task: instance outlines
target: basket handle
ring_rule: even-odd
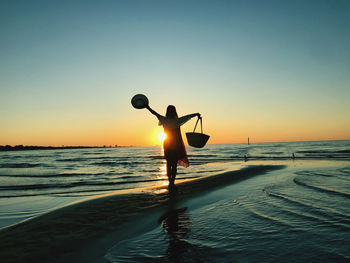
[[[200,120],[201,128],[201,133],[203,133],[202,124],[202,117],[198,117],[198,118],[195,125],[193,132],[195,132],[199,119]]]

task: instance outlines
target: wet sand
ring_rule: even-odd
[[[132,237],[156,226],[159,220],[169,210],[169,204],[198,196],[235,182],[257,175],[286,167],[282,165],[261,165],[257,166],[249,166],[240,170],[229,172],[197,180],[177,184],[176,189],[169,192],[166,187],[162,187],[145,190],[141,192],[106,196],[81,202],[53,211],[38,217],[4,229],[0,233],[0,246],[1,262],[89,262],[101,259],[107,250],[119,241]]]

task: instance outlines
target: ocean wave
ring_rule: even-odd
[[[85,155],[96,155],[105,154],[103,152],[84,152]]]
[[[250,205],[250,204],[243,201],[237,201],[239,200],[235,201],[242,207],[243,207],[255,217],[259,219],[277,224],[285,227],[292,228],[293,228],[293,225],[289,224],[291,223],[279,217],[265,213],[259,211],[253,208],[253,204]]]
[[[343,175],[348,176],[346,177],[350,178],[350,167],[344,167],[336,170]]]
[[[110,185],[127,184],[144,183],[151,182],[169,180],[166,178],[158,178],[156,179],[151,179],[123,181],[108,181],[110,182],[102,181],[84,181],[65,183],[60,184],[58,183],[38,184],[16,185],[0,186],[0,191],[11,190],[25,190],[44,189],[65,188],[70,188],[84,186],[106,186]],[[136,177],[127,177],[130,178],[138,178]]]
[[[135,158],[136,157],[126,156],[117,156],[119,157],[111,156],[104,156],[102,157],[89,157],[89,159],[100,160],[127,160]]]
[[[335,219],[328,216],[321,215],[314,212],[314,210],[304,211],[298,209],[298,207],[292,207],[276,204],[278,203],[269,204],[269,205],[275,207],[278,211],[283,213],[283,216],[287,215],[293,218],[294,222],[296,217],[302,220],[298,222],[300,223],[298,224],[304,224],[304,222],[308,222],[307,224],[311,221],[325,226],[329,226],[338,228],[342,228],[345,232],[346,231],[350,230],[350,227],[348,226],[349,222],[346,220],[340,219]]]
[[[325,206],[318,206],[314,203],[311,203],[304,200],[298,200],[294,198],[281,193],[273,192],[265,188],[264,191],[267,195],[278,199],[284,202],[288,203],[297,209],[295,213],[301,215],[301,216],[305,214],[303,210],[299,211],[300,208],[304,208],[307,213],[311,212],[326,219],[324,220],[317,218],[317,220],[330,222],[334,222],[341,223],[340,227],[345,227],[350,228],[346,226],[350,223],[350,217],[347,215],[336,210],[332,208],[329,208]],[[284,207],[279,207],[284,209]]]
[[[316,171],[299,171],[295,172],[296,175],[309,176],[317,176],[330,177],[334,177],[334,174],[315,172]]]
[[[74,191],[67,190],[57,191],[53,191],[49,193],[47,193],[32,191],[24,193],[22,192],[18,193],[18,192],[10,194],[4,194],[0,192],[0,198],[12,198],[23,197],[44,196],[58,196],[69,197],[84,196],[99,195],[108,192],[113,192],[122,190],[121,188],[117,188],[113,187],[115,188],[94,189],[85,189],[87,190],[74,189]]]
[[[263,152],[260,154],[265,154],[269,155],[274,154],[279,154],[277,155],[285,154],[285,152],[279,151],[273,151],[275,152],[272,151],[270,152]]]
[[[156,159],[164,159],[166,158],[162,155],[150,155],[152,156],[147,156],[147,158]]]
[[[3,164],[0,164],[0,168],[31,168],[41,166],[47,166],[47,164],[35,163],[7,163]]]
[[[61,162],[82,162],[89,161],[89,158],[66,158],[64,159],[56,159],[56,161]]]
[[[318,171],[301,171],[295,172],[296,175],[309,177],[313,176],[316,177],[320,176],[321,177],[336,178],[339,180],[335,181],[333,181],[339,184],[348,184],[350,179],[349,174],[350,174],[350,170],[346,168],[341,168],[343,169],[333,169],[320,172]]]
[[[253,156],[249,155],[241,156],[238,155],[234,156],[230,156],[230,160],[235,160],[239,161],[246,160],[280,160],[287,160],[293,158],[290,156],[257,156]]]
[[[128,166],[132,167],[144,164],[147,164],[147,162],[133,161],[128,162],[126,161],[103,161],[101,162],[97,162],[93,163],[94,165],[109,166]]]
[[[70,158],[56,159],[56,161],[61,162],[82,162],[96,160],[105,160],[122,161],[129,160],[135,157],[127,157],[129,156],[123,157],[105,156],[101,156],[103,157],[84,157]]]
[[[296,151],[296,153],[302,153],[319,154],[331,154],[346,153],[350,153],[350,150],[298,150],[300,151]]]
[[[119,173],[70,173],[50,174],[11,174],[13,175],[5,174],[0,175],[0,177],[8,177],[31,178],[53,178],[57,177],[61,178],[66,177],[78,177],[89,176],[87,177],[94,176],[102,176],[100,175],[107,176],[111,176],[122,175],[133,174],[133,172],[121,172]],[[123,176],[119,178],[127,178],[128,176]],[[130,177],[132,178],[136,176],[129,176]]]
[[[194,158],[200,157],[204,158],[213,157],[218,157],[218,155],[214,154],[189,154],[188,157],[191,158],[196,157]]]
[[[227,160],[236,161],[243,161],[241,160],[247,161],[266,160],[266,161],[279,160],[293,160],[291,159],[300,160],[324,160],[343,159],[347,160],[350,159],[350,155],[310,155],[306,154],[301,156],[300,155],[296,155],[295,154],[294,159],[292,155],[273,156],[262,156],[264,155],[258,156],[259,155],[254,156],[250,155],[242,156],[232,156]]]
[[[297,177],[296,176],[293,180],[296,184],[310,188],[318,191],[327,193],[332,194],[334,194],[348,198],[350,198],[350,193],[348,193],[338,190],[329,187],[325,187],[323,186],[310,184],[309,182],[306,182],[301,179]]]
[[[158,173],[162,170],[158,168],[156,169],[144,169],[143,172],[150,173]]]

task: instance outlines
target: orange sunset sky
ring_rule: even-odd
[[[172,1],[72,1],[3,1],[0,5],[2,12],[0,23],[1,40],[0,49],[0,145],[121,145],[148,146],[161,144],[158,135],[162,130],[156,118],[146,110],[135,110],[129,102],[134,94],[142,93],[147,96],[153,109],[164,115],[168,104],[176,105],[179,115],[200,112],[203,118],[204,132],[211,136],[209,143],[246,143],[248,135],[253,142],[295,141],[318,140],[341,140],[350,139],[350,35],[349,2],[313,1]],[[182,127],[183,132],[192,131],[195,123],[194,118]]]

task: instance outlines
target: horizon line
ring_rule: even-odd
[[[111,145],[59,145],[61,146],[55,145],[45,145],[47,146],[41,145],[28,145],[18,144],[14,145],[8,144],[3,144],[5,145],[0,145],[0,147],[37,147],[50,148],[48,147],[57,148],[109,148],[130,147],[150,147],[163,146],[161,145],[117,145],[119,144]],[[332,141],[349,141],[350,139],[328,139],[324,140],[302,140],[280,141],[260,141],[254,142],[250,141],[250,144],[265,143],[279,143],[300,142],[311,142]],[[247,142],[230,142],[228,143],[209,143],[206,145],[216,145],[235,144],[247,144]],[[188,146],[190,145],[185,145]]]

